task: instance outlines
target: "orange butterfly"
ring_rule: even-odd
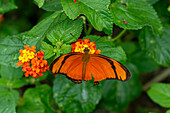
[[[81,46],[83,51],[84,52],[72,52],[61,56],[54,60],[51,64],[49,68],[50,72],[54,74],[58,74],[58,73],[66,75],[69,79],[75,83],[80,83],[83,81],[81,80],[88,81],[92,79],[91,73],[93,75],[94,81],[94,85],[98,84],[99,82],[100,81],[104,79],[115,79],[123,81],[125,81],[129,79],[131,75],[127,68],[124,65],[117,61],[113,59],[102,55],[96,54],[90,54],[92,51],[90,47],[88,43],[87,43],[82,47],[81,43],[80,45],[79,43],[80,48]],[[75,47],[72,46],[72,49],[76,50]],[[94,49],[95,49],[95,45],[93,44],[92,44]],[[89,41],[86,40],[86,42],[89,42]]]

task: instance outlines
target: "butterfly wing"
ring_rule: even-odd
[[[97,82],[102,80],[105,79],[115,79],[119,80],[124,81],[128,80],[130,77],[131,76],[129,71],[128,70],[124,65],[117,61],[111,58],[101,55],[96,54],[92,54],[91,56],[90,54],[90,59],[88,64],[87,65],[85,79],[87,81],[93,78],[91,76],[92,73],[95,82],[97,83]]]
[[[59,57],[52,62],[49,69],[51,73],[56,74],[58,73],[63,74],[65,75],[75,83],[81,83],[82,81],[82,72],[83,66],[82,57],[82,53],[68,53],[70,54],[66,54]]]

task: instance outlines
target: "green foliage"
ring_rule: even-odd
[[[29,112],[34,113],[38,113],[51,112],[54,110],[49,106],[51,106],[49,102],[49,99],[51,95],[52,90],[50,86],[46,85],[40,85],[35,88],[30,88],[26,90],[23,97],[23,101],[24,101],[23,105],[21,104],[22,105],[18,107],[18,111],[16,112],[21,113],[31,113]]]
[[[134,0],[136,1],[128,0],[117,1],[119,0],[115,1],[117,2],[112,3],[110,8],[112,16],[113,16],[114,23],[120,27],[126,29],[135,30],[143,28],[143,26],[150,26],[157,35],[159,35],[162,30],[162,26],[160,20],[157,15],[155,11],[152,6],[151,6],[144,0]],[[126,22],[128,23],[125,23]]]
[[[113,23],[112,18],[110,12],[107,7],[110,3],[110,1],[108,0],[102,1],[104,0],[93,0],[93,2],[90,1],[92,0],[80,0],[75,3],[73,1],[69,0],[61,0],[62,5],[65,12],[71,19],[76,19],[80,14],[84,14],[93,26],[93,27],[99,31],[103,31],[108,34],[112,34]]]
[[[169,46],[170,40],[168,37],[170,36],[170,26],[166,27],[165,28],[163,34],[161,37],[154,35],[149,28],[147,28],[143,29],[143,30],[140,36],[139,37],[139,41],[142,48],[143,49],[151,56],[153,57],[156,62],[162,65],[166,66],[170,65],[170,50]]]
[[[71,52],[71,46],[67,44],[69,44],[76,41],[80,35],[81,34],[83,22],[82,19],[79,19],[75,21],[73,21],[69,19],[66,19],[64,20],[60,23],[59,23],[50,30],[47,35],[47,39],[51,42],[53,46],[50,46],[52,45],[45,43],[47,42],[42,42],[41,47],[42,50],[46,52],[45,58],[49,58],[55,55],[56,53],[58,57],[59,56],[61,55],[59,54],[65,54]]]
[[[57,0],[51,0],[53,1],[48,1],[43,5],[42,9],[43,9],[47,11],[60,11],[64,8],[62,8],[61,1]]]
[[[40,8],[44,5],[45,0],[34,0],[38,5],[39,9]]]
[[[141,94],[142,86],[141,82],[146,83],[145,79],[151,80],[154,75],[150,76],[150,72],[159,69],[156,73],[161,70],[160,66],[170,66],[170,51],[169,47],[170,39],[169,6],[168,1],[158,0],[76,0],[76,2],[73,0],[24,0],[26,1],[15,0],[16,4],[15,5],[14,0],[0,0],[0,113],[59,113],[63,112],[70,113],[83,113],[96,112],[95,110],[105,109],[111,112],[121,112],[125,110],[135,111],[138,109],[138,105],[131,106],[130,103],[143,94]],[[82,84],[76,84],[67,79],[64,75],[59,74],[54,78],[47,70],[42,77],[34,78],[31,77],[25,78],[20,66],[19,69],[16,64],[20,55],[19,50],[24,48],[25,45],[36,46],[36,51],[43,50],[45,54],[43,58],[47,59],[49,64],[56,58],[60,56],[71,52],[71,44],[75,42],[78,39],[85,39],[88,38],[92,41],[95,41],[97,49],[100,49],[102,55],[115,59],[125,65],[131,73],[131,78],[127,81],[124,82],[116,80],[102,80],[99,85],[93,86],[93,80],[85,82],[84,80]],[[147,93],[152,100],[163,107],[170,108],[170,84],[157,83],[152,85],[150,90]],[[169,79],[162,81],[169,82]],[[145,75],[140,77],[141,73]],[[168,109],[166,113],[170,112]],[[20,18],[23,14],[24,17]]]
[[[19,8],[15,5],[14,0],[10,0],[6,1],[7,0],[1,0],[0,3],[0,14],[3,13],[13,10]]]
[[[141,50],[140,46],[133,42],[125,42],[121,44],[123,48],[127,54],[127,56],[131,56],[128,58],[129,62],[133,63],[138,69],[139,72],[149,72],[157,68],[158,68],[159,65],[155,62],[151,56],[149,56],[142,51]]]
[[[0,87],[1,86],[2,86],[10,88],[19,88],[27,84],[27,82],[23,79],[21,79],[23,75],[23,73],[21,69],[22,68],[14,68],[10,66],[8,66],[2,65],[1,70]]]
[[[170,110],[167,110],[166,113],[170,113]]]
[[[54,45],[57,45],[57,42],[61,41],[61,43],[67,43],[65,44],[71,43],[76,41],[80,35],[82,30],[82,26],[83,22],[82,19],[79,19],[75,21],[69,20],[71,19],[67,19],[65,20],[60,23],[59,23],[50,30],[47,35],[47,39]]]
[[[146,0],[148,3],[152,5],[159,1],[160,0]]]
[[[0,112],[3,113],[12,113],[16,112],[16,108],[15,110],[17,103],[17,102],[19,98],[19,93],[15,90],[0,90],[0,98],[1,96],[0,101],[0,105],[1,103],[0,108]]]
[[[155,102],[160,105],[164,107],[170,108],[170,84],[156,83],[152,85],[150,90],[147,92],[150,98]]]
[[[110,80],[104,82],[103,87],[103,96],[104,98],[101,103],[101,106],[109,110],[114,111],[122,111],[128,106],[129,102],[135,98],[140,94],[141,90],[141,85],[139,81],[139,72],[138,74],[137,69],[134,64],[128,63],[126,66],[130,71],[132,75],[131,79],[130,80],[126,82]]]
[[[62,75],[58,74],[54,81],[53,92],[53,93],[55,100],[56,104],[60,107],[59,108],[68,113],[88,113],[92,111],[95,107],[97,103],[98,105],[100,98],[101,100],[102,90],[101,85],[95,86],[93,86],[93,82],[84,82],[81,84],[76,84],[72,82],[66,78]]]

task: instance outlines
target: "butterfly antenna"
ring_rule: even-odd
[[[70,34],[77,40],[73,34],[71,32]]]
[[[95,42],[99,40],[101,37],[100,37],[96,39]]]

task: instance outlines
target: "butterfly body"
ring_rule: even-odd
[[[55,74],[60,73],[65,75],[75,83],[80,83],[83,81],[81,80],[87,81],[92,79],[92,75],[93,76],[95,85],[96,83],[97,85],[99,80],[100,81],[104,79],[117,79],[123,81],[125,81],[129,79],[130,77],[130,73],[126,67],[117,61],[108,57],[102,55],[96,54],[89,54],[89,52],[88,48],[84,48],[84,53],[76,52],[69,53],[61,56],[54,60],[51,64],[49,69],[51,73]]]

